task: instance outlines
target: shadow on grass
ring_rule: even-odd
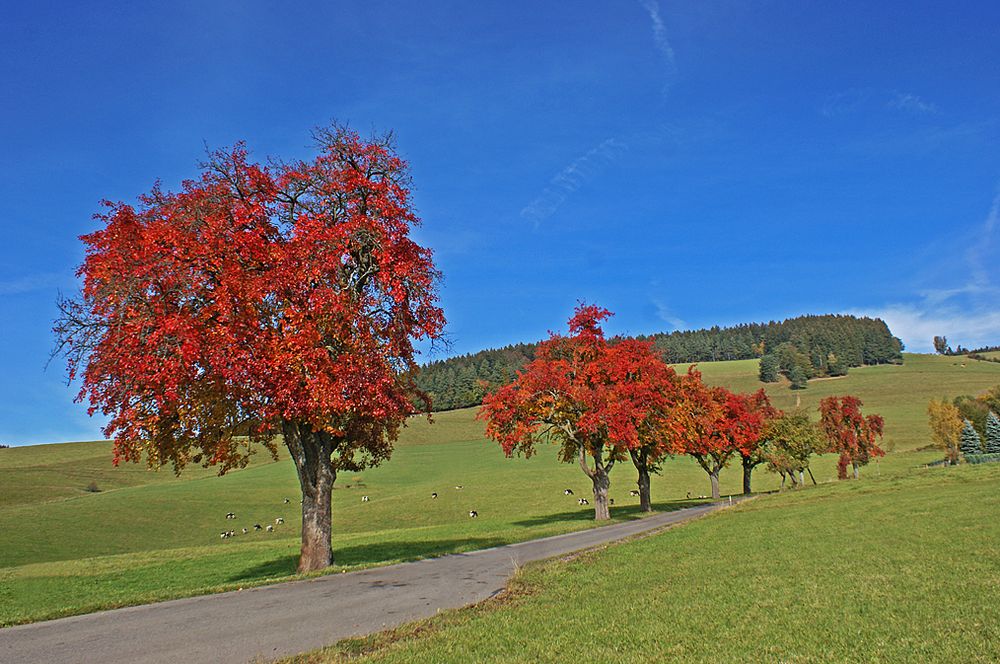
[[[534,526],[549,525],[559,523],[589,522],[594,520],[594,514],[593,505],[580,506],[578,510],[536,516],[514,522],[514,525],[523,526]],[[712,501],[708,500],[692,499],[658,502],[653,502],[653,514],[661,512],[670,512],[685,508],[706,504]],[[641,511],[639,505],[617,505],[610,508],[612,518],[631,520],[641,518],[648,514]]]
[[[333,549],[335,565],[343,567],[356,567],[408,561],[454,553],[465,552],[498,546],[508,543],[508,541],[496,538],[457,538],[442,540],[379,542],[340,547],[335,544]],[[226,581],[234,583],[265,580],[271,578],[285,577],[295,574],[299,556],[295,554],[281,557],[250,567],[229,577]]]

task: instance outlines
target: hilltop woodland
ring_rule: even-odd
[[[678,364],[714,361],[761,358],[760,379],[765,382],[774,382],[785,376],[793,389],[806,388],[809,378],[845,375],[850,367],[902,362],[902,342],[893,336],[883,320],[839,315],[797,317],[783,321],[657,334],[637,337],[641,341],[647,341],[671,363]],[[490,388],[509,383],[523,367],[535,358],[539,344],[521,343],[497,349],[490,349],[424,364],[416,380],[417,385],[431,397],[433,410],[448,410],[479,405]]]
[[[680,375],[664,361],[651,340],[606,339],[601,325],[612,313],[592,305],[580,305],[568,323],[568,335],[554,334],[537,346],[535,358],[509,383],[485,395],[478,417],[486,423],[486,435],[499,443],[506,455],[532,456],[542,444],[555,444],[560,461],[578,464],[593,486],[595,520],[610,519],[608,496],[612,470],[620,463],[631,459],[636,470],[642,511],[650,511],[650,473],[658,473],[660,461],[670,456],[686,454],[694,458],[710,478],[712,498],[720,499],[719,474],[733,459],[742,459],[744,492],[750,494],[753,468],[762,463],[799,485],[813,453],[831,452],[839,455],[838,476],[845,480],[850,465],[857,480],[861,467],[884,454],[877,442],[883,431],[883,418],[861,413],[862,402],[854,396],[828,397],[820,401],[820,425],[813,425],[803,413],[783,413],[771,405],[764,389],[747,395],[705,385],[695,367]]]

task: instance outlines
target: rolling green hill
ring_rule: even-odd
[[[368,638],[348,640],[325,650],[284,660],[284,664],[328,664],[347,661],[417,664],[443,662],[523,663],[583,661],[616,663],[677,662],[990,662],[1000,661],[1000,605],[995,601],[1000,572],[995,559],[1000,538],[1000,466],[914,469],[900,476],[855,483],[833,483],[807,491],[766,496],[660,534],[567,559],[557,559],[530,566],[514,581],[507,596],[480,606],[452,612]]]
[[[294,571],[298,546],[298,487],[293,468],[285,456],[275,463],[262,453],[250,467],[216,478],[212,469],[191,468],[178,478],[169,471],[147,472],[143,466],[112,467],[109,443],[76,443],[0,450],[0,531],[5,535],[0,554],[0,625],[288,578]],[[592,526],[592,511],[561,494],[565,487],[585,495],[590,484],[576,466],[557,463],[554,450],[542,450],[534,459],[505,459],[496,444],[484,440],[473,409],[434,414],[434,424],[416,418],[405,431],[392,460],[379,469],[339,477],[334,492],[334,550],[338,569],[379,564],[494,545]],[[897,452],[864,471],[865,477],[899,474],[938,456],[936,452],[912,452],[929,445],[924,409],[929,398],[976,392],[1000,382],[1000,364],[974,361],[961,366],[960,358],[907,355],[903,366],[860,367],[843,378],[813,381],[805,391],[791,392],[779,385],[768,386],[776,405],[811,407],[827,394],[855,393],[865,401],[865,409],[886,416],[886,444]],[[653,478],[653,500],[659,510],[693,503],[685,497],[709,493],[705,473],[689,458],[667,462],[662,477]],[[700,364],[706,380],[743,390],[759,388],[754,360]],[[627,496],[635,481],[634,468],[622,464],[611,473],[616,519],[639,518],[635,500]],[[278,516],[286,520],[271,533],[253,533],[223,540],[220,531],[273,523]],[[835,477],[834,459],[819,458],[813,470],[821,482]],[[730,468],[722,474],[723,493],[739,491],[739,468]],[[776,489],[777,479],[760,469],[755,475],[755,490]],[[92,480],[104,491],[91,494],[84,489]],[[481,518],[468,520],[467,510],[476,508]],[[238,514],[234,522],[223,518],[229,510]]]

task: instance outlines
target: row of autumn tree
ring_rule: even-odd
[[[902,362],[902,344],[881,319],[840,315],[810,315],[783,320],[695,330],[688,330],[635,337],[641,341],[649,341],[669,362],[677,364],[761,358],[761,381],[777,382],[780,376],[786,377],[795,389],[805,388],[809,378],[845,375],[850,367]],[[416,380],[421,389],[431,395],[434,410],[448,410],[479,405],[490,388],[510,382],[518,371],[535,357],[538,344],[521,343],[430,362],[422,366]]]
[[[593,483],[595,519],[610,519],[608,497],[611,470],[629,458],[637,471],[641,510],[651,511],[650,478],[665,458],[683,453],[692,456],[710,477],[713,498],[720,498],[719,474],[733,458],[741,458],[744,492],[750,494],[752,471],[763,462],[796,485],[802,482],[813,452],[836,452],[839,456],[839,477],[846,478],[849,465],[856,478],[870,459],[884,454],[877,442],[884,428],[881,416],[861,414],[861,402],[852,396],[830,397],[820,402],[821,422],[815,426],[804,412],[783,413],[772,406],[764,390],[742,395],[723,388],[705,385],[694,366],[679,374],[664,361],[652,342],[633,339],[606,339],[601,325],[611,312],[593,305],[579,305],[569,323],[568,335],[555,334],[538,345],[534,359],[509,383],[486,395],[478,418],[485,420],[487,435],[499,442],[507,456],[535,454],[538,444],[549,442],[558,445],[561,461],[578,464]]]

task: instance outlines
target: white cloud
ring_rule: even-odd
[[[671,331],[683,329],[687,328],[687,323],[682,319],[673,314],[668,305],[661,299],[653,297],[652,302],[656,309],[657,315],[661,320],[671,326]]]
[[[890,108],[906,111],[919,114],[934,114],[939,111],[936,105],[912,93],[906,93],[897,91],[887,103]]]
[[[887,109],[906,112],[917,115],[933,115],[939,112],[938,107],[932,102],[914,93],[895,90],[864,88],[853,88],[828,96],[820,107],[820,113],[829,118],[848,115],[862,111],[872,113],[883,112]]]
[[[997,257],[995,253],[995,236],[1000,226],[1000,192],[993,199],[989,212],[971,240],[971,247],[965,255],[967,274],[966,282],[955,286],[922,291],[920,301],[909,303],[893,303],[876,310],[855,313],[879,317],[885,320],[895,335],[901,338],[910,350],[930,352],[933,336],[947,336],[953,346],[961,345],[970,348],[1000,344],[1000,285],[995,283]]]
[[[929,308],[922,304],[892,304],[877,310],[850,312],[855,314],[881,318],[886,322],[892,332],[903,341],[908,351],[929,352],[933,351],[932,342],[933,336],[946,336],[952,345],[961,345],[972,348],[1000,343],[1000,311],[968,311],[955,307]]]
[[[653,34],[654,43],[664,62],[667,79],[664,86],[664,94],[669,89],[677,70],[676,65],[675,54],[668,37],[665,25],[661,16],[659,4],[656,0],[639,0],[640,5],[645,9],[650,18]]]
[[[551,179],[549,184],[539,196],[521,210],[521,217],[534,221],[536,225],[556,212],[561,205],[574,193],[591,180],[603,169],[618,160],[622,153],[628,149],[628,145],[615,138],[609,138],[592,148],[565,167]]]
[[[40,273],[42,274],[28,275],[5,280],[0,280],[0,296],[5,295],[12,295],[30,292],[54,287],[66,282],[67,276],[59,273]]]

